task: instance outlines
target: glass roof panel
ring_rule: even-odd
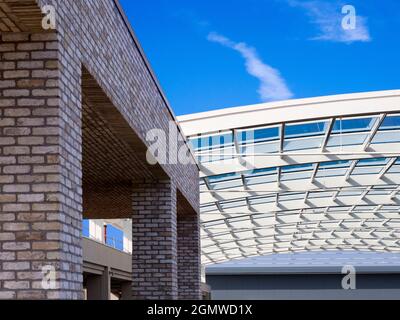
[[[277,181],[277,176],[276,171],[275,173],[271,175],[267,175],[250,177],[245,178],[245,183],[250,186],[250,185],[265,184],[275,182]]]
[[[226,189],[239,187],[243,186],[241,178],[240,179],[236,179],[220,182],[218,182],[210,183],[210,187],[214,190],[221,190]]]
[[[352,161],[346,160],[341,160],[339,161],[323,162],[319,164],[319,168],[327,169],[338,168],[347,168],[350,166],[351,162]]]
[[[339,195],[337,196],[361,196],[364,192],[364,190],[360,189],[347,189],[349,190],[344,190],[340,191]]]
[[[325,177],[340,176],[344,176],[349,168],[352,161],[348,161],[344,160],[346,161],[336,161],[320,163],[318,171],[316,175],[317,178]]]
[[[389,159],[387,158],[370,158],[366,159],[362,159],[358,161],[357,166],[369,166],[382,165],[386,165],[389,161]]]
[[[211,204],[205,204],[200,206],[201,212],[207,212],[216,211],[218,210],[217,206],[213,203]]]
[[[271,203],[275,202],[276,198],[275,195],[270,195],[266,196],[260,196],[252,197],[248,199],[250,204],[250,205],[254,205],[267,203]]]
[[[231,133],[225,133],[223,134],[211,135],[207,136],[197,137],[193,137],[189,139],[190,143],[191,143],[194,150],[205,150],[226,146],[232,146],[233,144],[233,134]]]
[[[369,133],[360,133],[356,134],[332,134],[329,139],[327,146],[329,147],[348,146],[361,145],[365,142],[369,135]]]
[[[352,175],[361,175],[374,174],[378,174],[383,170],[384,166],[367,166],[365,167],[357,167],[353,170]]]
[[[268,141],[275,140],[279,139],[279,127],[269,127],[265,128],[255,129],[243,131],[237,133],[237,138],[239,143],[243,144],[244,143],[256,143]]]
[[[318,198],[333,197],[334,193],[335,192],[329,191],[326,191],[322,192],[313,192],[309,193],[308,197],[309,199]]]
[[[310,163],[308,164],[306,164],[294,165],[282,167],[281,172],[282,170],[282,173],[292,172],[296,172],[309,170],[313,170],[314,166],[314,164]]]
[[[298,139],[286,139],[284,142],[284,151],[289,151],[304,150],[320,148],[322,144],[323,140],[323,139],[322,135],[321,137],[313,137]]]
[[[327,122],[309,122],[311,123],[291,124],[287,124],[285,127],[285,138],[303,137],[310,136],[318,135],[322,135],[324,134],[326,130]]]
[[[265,142],[248,145],[242,146],[240,148],[240,153],[244,154],[263,153],[275,153],[279,151],[279,142],[273,141],[269,142]]]
[[[376,117],[369,117],[367,118],[362,118],[340,119],[336,119],[333,128],[332,133],[342,133],[359,132],[370,131],[372,128],[374,124],[377,119]]]
[[[286,181],[304,179],[310,179],[312,174],[312,171],[301,171],[297,172],[287,173],[282,173],[281,177],[281,181]]]
[[[231,180],[236,178],[240,178],[240,175],[236,173],[228,173],[226,174],[213,176],[209,176],[208,179],[209,182],[217,182]]]
[[[251,177],[263,175],[275,174],[277,172],[277,168],[273,167],[274,168],[267,168],[255,169],[245,174],[245,177]]]
[[[225,201],[221,201],[220,204],[223,209],[235,208],[238,207],[246,206],[247,204],[245,200],[241,199],[234,199],[236,200]]]
[[[304,199],[306,193],[289,193],[287,194],[283,194],[279,196],[279,201],[299,200]]]
[[[389,143],[400,142],[400,130],[389,130],[385,131],[381,130],[379,131],[378,131],[374,138],[372,142],[372,144],[384,144]]]
[[[391,130],[400,129],[400,115],[387,115],[382,124],[379,130]]]

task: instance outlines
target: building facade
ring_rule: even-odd
[[[82,0],[0,0],[0,215],[0,299],[82,299],[83,295],[82,219],[132,219],[132,283],[129,296],[136,299],[155,299],[200,298],[199,210],[198,167],[194,164],[183,165],[174,163],[151,165],[145,156],[151,142],[146,140],[146,134],[153,129],[176,130],[179,140],[168,142],[175,148],[167,148],[167,158],[174,157],[168,151],[178,148],[189,150],[169,105],[118,2],[113,0],[86,1]],[[43,270],[51,270],[51,290],[43,282]],[[54,17],[55,25],[49,24]]]
[[[246,258],[279,254],[292,254],[311,251],[355,252],[362,251],[398,253],[400,249],[399,237],[400,209],[400,90],[342,95],[276,102],[244,107],[225,109],[178,117],[184,133],[188,136],[200,166],[200,203],[202,234],[202,255],[209,284],[229,293],[225,298],[239,297],[228,290],[234,282],[232,261],[241,260],[246,264]],[[371,275],[382,274],[380,264],[376,263],[367,271]],[[256,287],[261,282],[256,279],[252,270],[248,270],[241,276],[252,276]],[[327,271],[321,263],[319,268],[310,268],[310,274]],[[271,297],[271,283],[263,288],[266,293],[265,298]],[[250,282],[242,278],[242,289]],[[398,286],[398,274],[392,279]],[[246,290],[242,290],[242,296],[246,297]],[[318,290],[312,294],[318,297]],[[293,268],[292,276],[297,274]]]

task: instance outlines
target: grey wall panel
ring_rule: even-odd
[[[346,290],[342,289],[342,280],[345,275],[339,274],[294,274],[290,275],[207,275],[207,284],[211,286],[212,294],[213,299],[308,299],[400,299],[400,274],[360,274],[356,276],[356,290]]]
[[[360,300],[358,299],[367,300],[400,300],[400,289],[375,289],[339,290],[341,289],[336,290],[332,289],[333,290],[212,290],[212,300],[344,300]]]

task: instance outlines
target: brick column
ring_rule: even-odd
[[[0,49],[0,247],[0,299],[73,299],[82,298],[82,267],[81,228],[82,214],[80,112],[80,65],[73,66],[66,59],[62,60],[56,33],[35,34],[17,33],[1,34]],[[47,272],[49,282],[42,283],[44,267],[53,268],[55,272]]]
[[[199,218],[197,214],[192,214],[178,217],[177,229],[178,231],[178,280],[179,300],[201,300],[201,264],[200,239]]]
[[[169,181],[160,181],[154,183],[150,182],[135,185],[133,195],[132,236],[132,241],[133,279],[132,290],[134,299],[177,299],[178,293],[177,266],[177,231],[176,218],[177,214],[176,203],[176,187]]]

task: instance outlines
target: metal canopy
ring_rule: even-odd
[[[203,264],[211,264],[237,259],[275,253],[332,250],[348,250],[390,252],[400,252],[400,91],[385,92],[317,98],[260,105],[256,107],[226,109],[221,111],[182,117],[180,121],[184,132],[190,132],[189,138],[201,168],[200,184]],[[202,124],[198,134],[192,128],[199,128],[198,123]],[[223,124],[224,129],[220,131],[217,123]],[[280,121],[286,117],[291,121]],[[310,111],[310,107],[319,109]]]

